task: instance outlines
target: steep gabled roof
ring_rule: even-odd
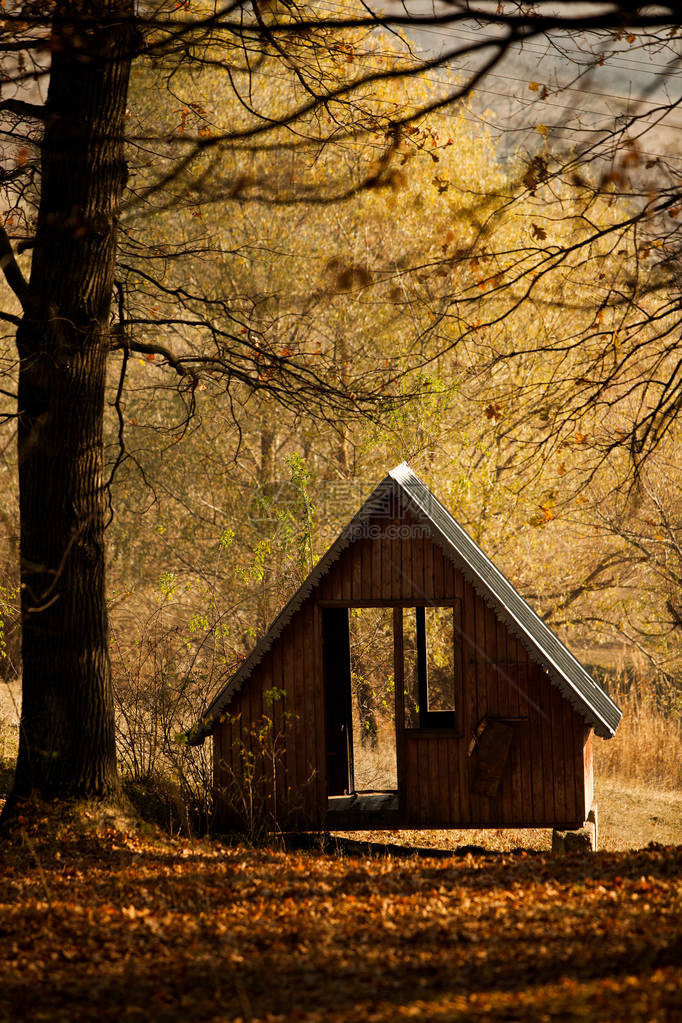
[[[434,542],[461,572],[511,632],[523,643],[531,658],[545,669],[550,680],[596,733],[604,738],[612,737],[620,721],[621,711],[545,624],[452,516],[406,464],[402,463],[390,472],[365,502],[274,621],[253,651],[213,701],[200,722],[188,733],[191,744],[199,744],[212,732],[217,719],[227,708],[234,693],[240,689],[285,627],[349,545],[363,534],[363,524],[394,505],[396,497],[417,521],[426,525]]]

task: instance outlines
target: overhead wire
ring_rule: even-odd
[[[654,107],[660,106],[660,100],[633,99],[620,93],[599,92],[592,89],[582,89],[572,85],[552,87],[546,81],[544,83],[551,92],[568,92],[620,102],[634,102],[641,103]],[[463,42],[480,40],[480,34],[472,31],[444,29],[440,30],[419,26],[419,33],[436,35],[440,38],[446,37],[456,41],[461,38]],[[531,80],[523,77],[497,72],[489,72],[485,77],[514,82],[528,86]],[[513,43],[510,47],[510,56],[522,47],[528,52],[540,56],[548,56],[547,50],[524,43]],[[652,66],[664,69],[670,74],[670,66],[642,61],[638,62],[644,70],[650,71]],[[503,95],[495,91],[479,88],[475,91],[479,94]],[[624,65],[620,65],[607,56],[609,67],[619,67],[623,70],[629,70]],[[472,67],[456,67],[454,71],[474,71]],[[565,110],[571,110],[575,108],[569,105],[554,104]],[[341,5],[329,1],[326,6],[341,9]],[[582,108],[580,112],[600,114],[602,112]],[[491,46],[496,45],[496,39],[491,39]],[[554,63],[558,63],[559,57],[554,57]],[[575,54],[585,54],[575,49]],[[682,62],[682,53],[678,59]],[[409,40],[413,45],[416,40]],[[682,75],[682,67],[678,74]],[[571,58],[565,58],[568,62]]]
[[[621,94],[603,93],[571,86],[559,86],[551,92],[570,92],[591,97],[610,100],[620,103],[643,103],[654,109],[659,109],[665,104],[660,100],[637,100]],[[632,112],[621,111],[616,114],[612,111],[583,107],[577,108],[572,104],[559,102],[546,98],[540,101],[547,107],[578,115],[589,115],[600,118],[619,116],[632,116]],[[480,40],[480,34],[473,31],[430,28],[419,26],[419,31],[455,40]],[[488,72],[485,79],[490,78],[513,82],[529,88],[532,79],[496,72]],[[483,86],[478,86],[475,91],[477,96],[490,96],[507,100],[514,99],[523,104],[523,99]],[[682,131],[682,123],[665,123],[665,130]],[[489,123],[481,116],[472,116],[462,115],[464,119],[478,123]],[[426,74],[422,80],[442,86],[444,81]],[[458,67],[451,69],[444,65],[444,71],[452,70],[455,74],[475,70],[471,68]],[[528,131],[534,126],[522,125],[517,129],[500,128],[501,131]],[[669,158],[670,154],[643,152],[642,156],[653,157],[660,157],[664,155]],[[341,4],[328,0],[325,7],[343,9]],[[543,56],[547,54],[546,50],[536,47],[532,51]],[[529,107],[537,103],[537,99],[528,99],[525,105]],[[646,114],[640,114],[637,123],[645,123]],[[648,70],[651,65],[641,61],[642,66]],[[569,125],[556,126],[569,131]],[[524,48],[531,51],[531,44],[524,44]],[[657,64],[656,67],[668,68],[668,65]],[[496,45],[496,39],[491,39],[491,46]],[[572,130],[589,130],[586,128],[573,128]],[[363,66],[358,62],[352,62],[358,67]],[[518,50],[520,44],[514,44],[514,48]],[[415,45],[415,40],[410,40],[411,45]],[[576,49],[576,53],[583,52]]]
[[[479,39],[482,30],[468,29],[458,26],[454,28],[447,26],[437,28],[421,24],[415,27],[419,33],[434,35],[456,39],[460,38]],[[512,44],[513,49],[522,49],[542,56],[546,54],[547,50],[537,46],[535,39],[529,41],[522,39]],[[667,70],[670,65],[657,63],[651,60],[639,61],[627,55],[625,59],[629,62],[637,63],[647,70],[653,67]],[[325,7],[345,10],[344,5],[332,0],[327,0]],[[585,51],[575,46],[572,52],[578,57],[585,58]],[[575,30],[565,29],[566,35],[570,32],[580,32],[580,25],[576,23]],[[491,37],[491,45],[495,45],[496,39],[503,41],[503,36]],[[561,30],[557,29],[549,32],[548,36],[558,35]],[[566,60],[574,59],[566,56]],[[668,46],[672,39],[667,41]],[[682,61],[682,53],[679,56]],[[405,31],[404,26],[400,28]],[[391,20],[389,15],[387,20]]]

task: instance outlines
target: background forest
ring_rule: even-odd
[[[120,767],[131,783],[177,793],[183,803],[208,811],[208,749],[191,750],[176,738],[195,721],[374,486],[396,463],[406,460],[559,635],[601,676],[626,713],[617,739],[599,749],[603,771],[672,788],[680,784],[682,505],[676,382],[676,205],[636,220],[655,174],[635,138],[622,138],[610,161],[577,162],[538,123],[534,147],[505,155],[465,102],[438,107],[447,83],[440,73],[367,85],[344,109],[313,109],[305,122],[306,146],[291,146],[283,130],[268,147],[189,148],[183,163],[183,143],[248,130],[256,107],[285,111],[298,84],[264,56],[246,91],[233,88],[207,46],[201,68],[151,56],[136,65],[127,114],[129,171],[116,273],[116,332],[136,339],[110,358],[107,401],[108,589]],[[10,417],[0,447],[0,673],[14,694],[21,669],[19,652],[16,463]],[[316,75],[328,84],[352,73],[356,51],[372,52],[378,68],[394,59],[388,38],[347,30],[317,58]],[[7,709],[0,753],[9,766],[14,750]],[[16,370],[11,356],[3,355],[3,388],[9,388]],[[400,125],[386,133],[387,110]],[[322,145],[334,117],[334,140]]]

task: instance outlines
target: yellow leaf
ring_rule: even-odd
[[[544,136],[548,135],[549,129],[546,125],[542,124],[540,124],[536,126],[536,130],[543,136]]]
[[[540,87],[540,83],[533,81],[532,80],[529,84],[529,90],[535,92],[539,91]]]

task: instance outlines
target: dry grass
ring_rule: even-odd
[[[5,758],[15,757],[18,749],[18,729],[21,700],[20,685],[17,681],[11,683],[0,680],[0,759]]]
[[[624,714],[615,737],[607,742],[595,741],[595,774],[599,778],[658,788],[674,792],[682,790],[682,720],[679,707],[665,714],[647,682],[642,681],[635,687],[614,697]],[[668,700],[669,705],[674,708],[674,700]]]
[[[353,708],[353,754],[355,787],[358,791],[377,790],[375,791],[391,790],[397,788],[397,767],[396,736],[393,716],[378,716],[378,728],[375,745],[363,745],[360,737],[362,730],[355,702]]]
[[[682,791],[667,791],[650,786],[629,784],[624,780],[616,778],[596,778],[595,794],[599,815],[599,845],[601,849],[615,852],[643,848],[652,842],[664,845],[682,845]]]

